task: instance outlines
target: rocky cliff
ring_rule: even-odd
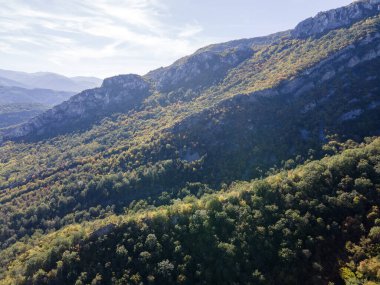
[[[318,36],[331,30],[352,25],[352,24],[361,20],[375,15],[380,13],[380,0],[364,0],[362,1],[357,1],[345,7],[340,8],[324,12],[318,13],[315,17],[307,19],[297,25],[295,29],[291,33],[292,36],[296,38],[305,38],[313,36]]]
[[[151,85],[138,75],[129,74],[131,75],[121,75],[105,79],[101,87],[84,91],[72,97],[67,101],[59,105],[32,119],[28,122],[19,126],[3,130],[3,139],[12,139],[16,140],[28,136],[32,136],[37,138],[47,133],[52,134],[58,134],[66,131],[73,131],[87,126],[93,123],[98,119],[116,112],[126,112],[140,104],[147,97],[151,94],[149,90]]]
[[[234,48],[230,48],[220,51],[212,51],[206,50],[181,59],[177,61],[169,67],[157,69],[149,73],[145,76],[153,81],[158,91],[163,92],[167,92],[175,90],[179,88],[188,88],[201,89],[216,84],[222,80],[229,70],[237,66],[238,64],[252,56],[253,50],[248,46],[241,46]]]

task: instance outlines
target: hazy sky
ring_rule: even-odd
[[[346,0],[136,0],[0,0],[0,68],[30,72],[41,71],[49,71],[71,76],[78,75],[89,75],[104,77],[126,73],[134,73],[143,74],[152,69],[167,65],[182,56],[192,53],[198,48],[213,43],[242,38],[258,36],[292,28],[300,21],[321,11],[345,5],[353,1]]]

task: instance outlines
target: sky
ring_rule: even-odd
[[[94,76],[103,78],[119,74],[134,73],[142,75],[153,69],[168,65],[180,57],[190,54],[199,48],[209,44],[242,38],[249,38],[294,28],[297,23],[322,11],[350,4],[351,0],[166,0],[10,0],[0,0],[0,68],[29,72],[47,71],[59,73],[68,76]]]

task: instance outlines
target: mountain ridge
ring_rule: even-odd
[[[242,63],[246,62],[258,52],[255,48],[261,47],[262,50],[271,45],[277,46],[278,41],[286,42],[296,38],[303,33],[309,37],[312,35],[319,36],[322,32],[313,28],[315,26],[322,27],[323,33],[329,32],[357,22],[361,19],[370,17],[380,13],[379,7],[380,3],[378,0],[361,0],[344,7],[321,13],[314,17],[301,22],[294,30],[278,33],[264,37],[240,40],[214,45],[200,49],[192,55],[179,59],[171,65],[167,67],[154,70],[141,77],[142,80],[147,80],[150,85],[150,97],[156,92],[167,93],[176,92],[178,88],[186,90],[196,85],[198,90],[191,89],[193,93],[199,93],[211,86],[218,84],[224,80],[228,73],[236,68]],[[44,114],[21,126],[3,133],[3,139],[19,139],[36,132],[44,123],[55,119],[50,115],[58,111],[59,105],[54,110]],[[323,25],[319,24],[325,19],[330,19]],[[103,102],[108,100],[105,92]],[[129,110],[129,106],[125,106],[125,111]],[[75,102],[72,108],[76,109]],[[111,76],[107,81],[113,80]],[[122,107],[119,111],[123,112]],[[127,74],[124,78],[128,78]],[[84,108],[82,112],[86,112]],[[310,22],[315,23],[310,25]]]
[[[300,38],[314,36],[353,24],[361,19],[373,16],[380,13],[380,0],[361,0],[344,7],[324,12],[318,13],[314,18],[310,18],[297,25],[295,29],[289,31],[277,33],[269,36],[250,39],[246,39],[213,45],[198,50],[194,54],[180,59],[168,67],[157,69],[149,72],[141,78],[147,78],[155,87],[159,92],[169,92],[175,90],[177,86],[183,87],[190,86],[199,86],[198,88],[205,84],[211,85],[216,84],[209,78],[220,78],[216,80],[222,80],[227,72],[252,56],[255,52],[253,48],[256,44],[263,45],[272,44],[282,39]],[[20,134],[24,137],[26,133],[20,129],[14,131],[17,139]],[[25,124],[22,128],[30,130],[33,122],[30,122],[29,126]],[[41,121],[42,117],[34,119],[34,123],[37,120]],[[5,138],[11,138],[11,135],[5,135]],[[214,69],[208,69],[211,65]]]
[[[339,28],[348,26],[364,18],[374,16],[380,12],[380,0],[359,0],[355,1],[347,6],[323,12],[318,13],[315,17],[309,18],[301,22],[292,30],[291,35],[296,38],[306,38],[312,36],[317,36],[326,32]]]

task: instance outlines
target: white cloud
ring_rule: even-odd
[[[135,72],[144,73],[159,65],[169,64],[180,56],[186,55],[199,47],[194,36],[202,32],[202,28],[199,24],[190,23],[177,26],[170,25],[166,18],[170,16],[169,10],[161,1],[153,0],[130,0],[126,1],[118,0],[76,0],[66,1],[50,0],[47,6],[46,1],[34,0],[16,0],[10,1],[0,0],[1,9],[0,14],[0,59],[21,53],[25,56],[21,60],[30,57],[29,69],[32,62],[41,62],[38,66],[33,65],[35,70],[47,70],[69,74],[84,74],[102,76],[107,76],[117,73]],[[22,66],[22,62],[18,62],[15,56],[13,66]],[[8,57],[7,62],[12,62]]]

